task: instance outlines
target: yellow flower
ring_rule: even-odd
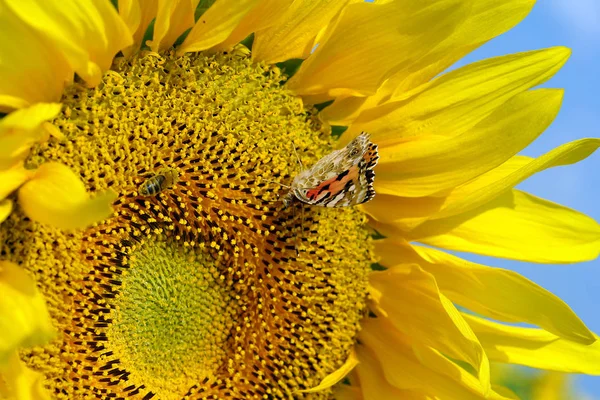
[[[0,109],[8,113],[0,123],[0,256],[21,285],[32,275],[40,294],[29,286],[29,297],[45,300],[56,335],[49,344],[33,339],[42,313],[26,300],[1,309],[1,342],[0,394],[25,399],[41,397],[41,382],[51,398],[207,398],[507,399],[512,395],[490,381],[490,360],[549,370],[600,374],[600,347],[595,336],[562,300],[514,272],[467,262],[442,250],[455,250],[541,263],[569,263],[597,258],[600,246],[600,226],[587,216],[513,188],[518,183],[543,169],[578,162],[597,150],[599,139],[586,139],[565,144],[536,159],[517,155],[551,123],[561,104],[562,90],[532,88],[548,80],[567,60],[570,50],[558,47],[493,58],[441,74],[450,65],[481,44],[513,27],[529,13],[533,0],[410,0],[367,3],[355,0],[119,1],[116,9],[107,0],[0,0]],[[365,130],[380,149],[373,201],[354,208],[322,208],[298,203],[284,209],[281,200],[301,165],[308,166]],[[526,322],[538,328],[513,327],[501,322]]]

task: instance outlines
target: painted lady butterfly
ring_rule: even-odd
[[[295,198],[306,204],[327,207],[338,207],[351,206],[367,202],[375,196],[373,185],[375,174],[373,170],[379,159],[378,146],[369,140],[370,134],[363,132],[342,149],[334,151],[320,159],[312,168],[302,171],[294,178],[289,191],[282,201],[285,209]]]

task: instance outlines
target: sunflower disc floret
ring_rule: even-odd
[[[15,211],[1,228],[5,241],[1,255],[27,267],[37,278],[60,334],[52,344],[23,355],[28,365],[44,373],[47,385],[58,398],[106,397],[177,398],[302,398],[302,390],[316,386],[322,379],[343,364],[354,342],[365,307],[368,274],[373,257],[364,215],[356,209],[327,209],[296,205],[284,210],[281,201],[286,189],[274,182],[288,183],[300,168],[294,156],[294,146],[306,166],[313,163],[332,149],[332,138],[303,104],[280,85],[284,77],[276,67],[253,63],[238,54],[198,54],[176,58],[171,54],[146,53],[129,60],[120,59],[94,90],[73,85],[63,97],[63,112],[54,122],[66,136],[35,147],[27,161],[29,169],[50,161],[62,162],[80,175],[89,191],[112,189],[118,193],[112,217],[84,231],[66,232],[32,222]],[[177,182],[153,196],[139,194],[140,185],[166,167],[178,172]],[[305,396],[327,397],[328,391]]]

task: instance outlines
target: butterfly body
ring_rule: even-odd
[[[307,204],[328,207],[338,207],[351,206],[367,202],[375,196],[373,185],[375,175],[373,169],[379,158],[376,144],[370,142],[368,133],[363,132],[342,149],[336,150],[320,159],[312,168],[303,171],[296,176],[292,182],[290,191],[283,200],[285,208],[295,199]]]

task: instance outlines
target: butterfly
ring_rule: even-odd
[[[376,194],[373,186],[375,174],[373,170],[379,159],[378,146],[370,141],[370,134],[363,132],[341,149],[334,151],[320,159],[314,166],[301,172],[294,178],[289,191],[283,199],[284,208],[288,207],[295,199],[310,205],[329,207],[341,207],[357,205],[370,201]]]

